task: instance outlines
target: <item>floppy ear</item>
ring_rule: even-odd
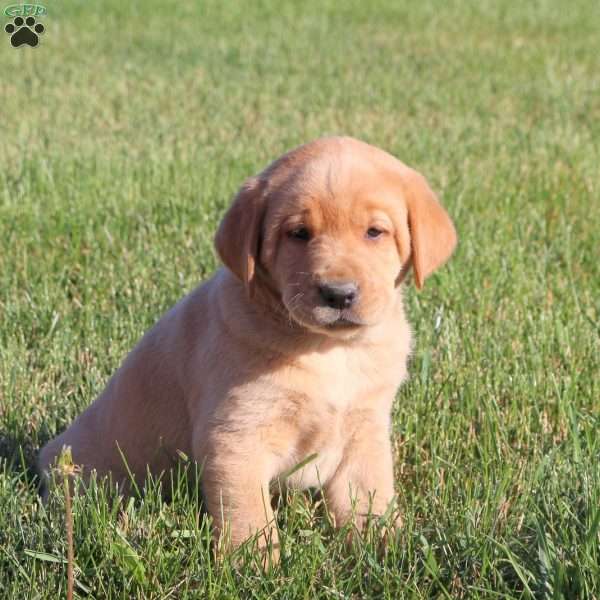
[[[410,234],[411,260],[415,278],[416,288],[421,289],[426,278],[446,262],[451,255],[457,243],[457,236],[453,223],[445,210],[438,201],[434,193],[423,176],[412,169],[407,169],[402,173],[408,216],[408,226]]]
[[[215,246],[218,254],[224,264],[228,268],[244,283],[249,294],[252,295],[260,242],[260,234],[265,211],[265,206],[262,181],[257,177],[250,177],[242,186],[235,197],[231,206],[223,218],[215,237]]]

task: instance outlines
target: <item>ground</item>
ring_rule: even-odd
[[[290,497],[280,516],[284,543],[281,564],[265,574],[247,551],[221,563],[211,559],[208,525],[199,515],[198,497],[182,481],[169,504],[153,489],[141,500],[118,502],[96,489],[74,501],[76,595],[100,598],[600,598],[600,155],[599,3],[592,1],[378,1],[230,2],[51,2],[38,47],[13,48],[3,30],[0,111],[0,586],[4,598],[57,598],[66,595],[64,508],[59,494],[46,511],[40,504],[31,467],[36,449],[63,428],[92,400],[141,334],[171,305],[217,267],[212,241],[216,225],[240,182],[287,149],[325,133],[346,133],[385,148],[426,175],[457,224],[460,241],[455,257],[418,292],[407,288],[407,307],[416,337],[410,380],[398,394],[393,417],[398,489],[405,525],[382,553],[373,538],[348,549],[327,522],[321,506],[300,495]]]

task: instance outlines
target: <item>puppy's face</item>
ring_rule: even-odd
[[[395,304],[400,276],[412,260],[418,287],[430,272],[446,260],[455,245],[455,233],[451,222],[422,177],[383,151],[350,138],[325,138],[294,150],[271,165],[259,176],[248,181],[240,192],[221,226],[216,239],[217,248],[225,264],[251,287],[264,276],[277,291],[291,319],[305,327],[332,336],[346,338],[382,321]]]
[[[396,284],[403,263],[396,240],[396,230],[406,218],[391,181],[367,164],[362,164],[347,157],[342,161],[323,158],[304,166],[302,174],[293,181],[285,181],[270,191],[264,222],[260,261],[274,282],[291,317],[303,326],[337,336],[348,336],[364,327],[375,324],[382,320],[394,303],[396,296]]]

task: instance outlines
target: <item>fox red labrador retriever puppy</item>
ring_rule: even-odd
[[[390,438],[390,411],[398,387],[405,377],[412,336],[404,313],[401,281],[411,267],[417,287],[450,257],[457,241],[454,226],[423,176],[382,150],[352,138],[322,138],[290,151],[243,184],[216,233],[216,249],[225,266],[171,309],[139,342],[96,401],[64,432],[42,449],[38,465],[46,474],[64,446],[71,446],[73,458],[87,476],[95,471],[126,482],[129,471],[142,483],[148,467],[154,475],[171,470],[180,450],[203,466],[202,491],[218,535],[226,530],[233,546],[259,530],[274,536],[269,484],[311,455],[314,459],[292,474],[285,484],[302,488],[321,485],[328,508],[339,526],[354,518],[359,528],[368,514],[384,514],[395,496]]]

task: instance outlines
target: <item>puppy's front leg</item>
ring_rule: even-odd
[[[335,525],[339,527],[352,520],[359,531],[363,529],[369,515],[384,515],[394,500],[393,462],[388,428],[383,423],[365,421],[361,423],[349,440],[341,464],[330,481],[324,487],[326,503],[335,520]]]
[[[273,550],[273,558],[277,558],[279,545],[273,510],[271,506],[269,487],[271,464],[268,456],[258,448],[233,448],[218,445],[206,454],[202,476],[203,494],[207,509],[212,517],[215,530],[215,540],[225,552],[238,546],[251,536],[259,532],[259,546],[264,547],[271,546]]]

